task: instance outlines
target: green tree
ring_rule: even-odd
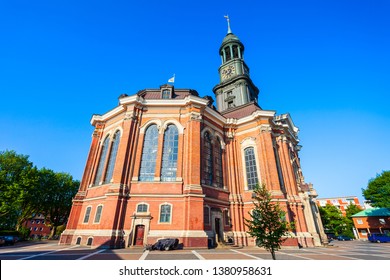
[[[321,218],[324,228],[327,233],[334,233],[338,235],[342,234],[345,221],[344,221],[342,213],[337,207],[329,204],[327,204],[327,205],[323,207],[319,207]]]
[[[51,238],[56,232],[56,228],[61,225],[65,224],[70,212],[72,200],[78,189],[79,181],[73,180],[72,176],[66,173],[57,173],[49,169],[43,168],[39,170],[29,161],[28,156],[18,154],[14,151],[0,152],[0,228],[7,229],[23,230],[23,224],[35,214],[40,213],[45,216],[47,225],[52,227]]]
[[[73,198],[77,192],[79,187],[79,181],[73,180],[72,176],[66,173],[57,173],[49,169],[44,168],[40,170],[39,180],[40,192],[39,204],[40,213],[45,216],[45,224],[53,228],[49,237],[52,238],[56,233],[57,227],[65,224],[70,213]]]
[[[280,246],[284,241],[289,230],[289,225],[286,221],[286,213],[281,209],[279,204],[272,201],[271,195],[264,184],[260,186],[256,186],[253,192],[255,195],[253,203],[254,207],[250,215],[251,219],[245,219],[245,224],[248,228],[248,234],[256,239],[257,246],[264,248],[270,252],[274,261],[276,258],[275,253],[280,247]]]
[[[36,189],[38,177],[38,171],[29,160],[27,155],[20,155],[13,151],[0,152],[0,224],[1,228],[16,229],[20,228],[23,224],[31,215],[36,210],[31,203],[36,197]]]
[[[376,176],[376,178],[369,179],[368,185],[366,189],[362,189],[363,196],[368,200],[373,207],[386,208],[390,208],[390,171],[383,171],[382,174]]]
[[[323,207],[319,207],[322,222],[326,233],[334,233],[336,236],[341,235],[345,235],[354,238],[353,229],[353,222],[351,216],[356,213],[362,210],[355,205],[351,204],[347,207],[346,211],[347,215],[343,216],[342,211],[335,206],[328,204]]]
[[[352,216],[353,215],[363,210],[358,206],[354,204],[350,203],[347,207],[346,209],[346,213],[345,220],[346,227],[345,231],[341,234],[349,236],[353,238],[355,237],[353,231],[354,226]]]

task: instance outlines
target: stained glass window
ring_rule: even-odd
[[[246,172],[248,189],[251,190],[258,184],[258,179],[256,161],[255,157],[254,148],[253,147],[249,147],[244,150]]]
[[[143,151],[142,155],[140,173],[139,177],[139,181],[153,181],[154,179],[155,173],[156,161],[158,145],[158,132],[157,125],[151,125],[146,129],[145,136],[143,146]]]
[[[119,145],[120,137],[120,131],[117,131],[114,135],[113,142],[111,146],[111,150],[109,155],[108,164],[105,176],[104,183],[108,183],[111,181],[114,169],[117,153]]]
[[[177,166],[178,152],[178,131],[175,125],[168,125],[164,135],[164,141],[162,161],[161,176],[161,181],[175,181],[176,179]]]
[[[219,139],[217,139],[214,152],[214,156],[215,160],[214,159],[215,169],[215,182],[217,187],[222,188],[223,188],[223,178],[222,159],[222,149],[221,144]]]
[[[100,221],[102,210],[103,206],[101,205],[100,204],[97,208],[95,217],[94,222],[95,223],[99,223]]]
[[[97,170],[95,179],[94,184],[97,185],[99,184],[102,178],[101,178],[102,176],[105,163],[108,149],[109,143],[109,137],[107,136],[104,141],[102,148],[102,152],[101,153]]]
[[[204,184],[211,186],[213,183],[213,151],[212,147],[211,138],[209,132],[206,132],[204,136],[204,149],[203,153],[204,159],[203,164],[204,162],[203,169],[203,176]]]
[[[88,223],[90,215],[91,209],[90,205],[89,207],[86,208],[86,210],[84,218],[83,223]]]

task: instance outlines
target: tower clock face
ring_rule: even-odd
[[[235,67],[232,65],[229,66],[223,69],[221,73],[222,77],[223,80],[224,78],[224,80],[229,78],[233,75],[235,74]]]

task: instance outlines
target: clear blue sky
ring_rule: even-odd
[[[225,14],[230,16],[232,30],[245,45],[245,60],[250,68],[253,81],[260,89],[259,104],[265,110],[276,110],[278,114],[290,113],[295,123],[300,129],[301,163],[306,181],[313,183],[320,197],[355,195],[361,199],[361,188],[366,187],[368,180],[384,170],[390,170],[390,96],[390,1],[329,0],[319,1],[153,1],[15,1],[0,1],[0,132],[0,150],[14,150],[19,153],[29,155],[32,162],[38,166],[69,173],[77,179],[81,179],[89,148],[93,129],[89,122],[93,114],[103,114],[117,105],[119,94],[126,93],[131,95],[144,88],[158,88],[176,73],[175,87],[196,89],[201,96],[213,94],[212,89],[219,81],[217,70],[221,62],[218,50],[227,30]]]

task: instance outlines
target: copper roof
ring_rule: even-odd
[[[256,111],[261,110],[261,109],[256,103],[252,102],[237,107],[233,109],[225,110],[227,111],[220,113],[226,118],[231,118],[240,119],[249,116]]]

